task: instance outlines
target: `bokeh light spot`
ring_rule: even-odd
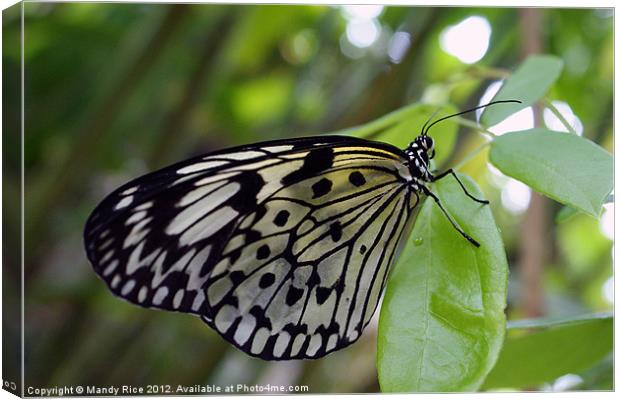
[[[580,137],[583,133],[583,125],[581,121],[574,113],[571,107],[566,102],[560,101],[553,101],[552,104],[562,116]],[[565,132],[569,131],[565,125],[560,120],[550,109],[545,109],[543,115],[545,125],[551,130]]]
[[[603,206],[604,210],[600,220],[600,229],[603,235],[612,241],[614,238],[614,203],[610,203]]]
[[[359,49],[365,49],[373,45],[381,35],[382,27],[378,20],[378,18],[383,11],[384,7],[380,5],[346,5],[341,7],[342,14],[347,21],[346,32],[346,36],[347,42]],[[358,58],[364,54],[347,47],[341,40],[341,49],[343,53],[351,58]]]
[[[381,30],[380,26],[376,19],[356,19],[348,22],[346,29],[347,40],[356,47],[363,48],[370,47],[378,38]]]
[[[613,276],[607,279],[603,284],[601,288],[603,297],[609,304],[613,305],[614,303],[614,281]]]
[[[472,16],[465,19],[458,24],[447,27],[440,35],[440,44],[443,50],[459,59],[461,62],[469,64],[479,61],[486,53],[488,49],[492,29],[487,19],[479,16]]]
[[[488,130],[498,135],[514,131],[526,130],[534,128],[534,115],[532,107],[527,107],[513,114],[499,123],[488,128]],[[480,105],[490,102],[502,86],[503,82],[499,81],[490,84],[485,92],[481,97],[479,104]],[[483,110],[476,111],[478,120],[483,111]]]
[[[399,31],[394,33],[394,34],[390,40],[388,47],[388,56],[391,62],[397,64],[401,62],[405,55],[411,44],[411,37],[409,33],[403,31]]]
[[[531,189],[523,183],[513,179],[509,179],[501,191],[501,201],[503,206],[510,212],[514,214],[520,214],[527,210],[531,199]]]
[[[583,379],[579,375],[573,374],[566,374],[556,379],[553,384],[551,390],[555,392],[561,392],[571,390],[583,383]]]
[[[501,122],[495,125],[488,128],[488,130],[498,135],[500,135],[509,132],[525,130],[532,129],[534,126],[534,115],[533,111],[531,107],[528,107],[515,113]]]
[[[380,5],[343,5],[342,8],[345,18],[350,20],[359,19],[371,19],[379,17],[383,11],[384,6]]]
[[[505,175],[498,169],[490,163],[487,163],[487,168],[489,172],[488,174],[488,178],[492,185],[500,189],[504,187],[510,178]]]

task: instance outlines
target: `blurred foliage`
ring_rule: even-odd
[[[25,3],[25,191],[26,385],[215,384],[243,383],[248,384],[308,385],[311,392],[378,392],[376,365],[376,323],[371,323],[358,343],[317,361],[266,362],[245,356],[222,340],[196,317],[142,309],[114,298],[92,272],[82,249],[81,237],[84,221],[97,202],[115,187],[152,169],[201,153],[237,144],[344,129],[370,121],[413,102],[450,103],[462,110],[476,105],[487,87],[520,64],[521,37],[517,9],[385,7],[374,20],[379,35],[371,46],[359,49],[346,38],[352,19],[342,7],[324,6],[170,5],[94,3]],[[613,151],[613,11],[604,9],[562,9],[540,8],[544,52],[562,58],[565,68],[548,97],[568,103],[584,126],[583,136]],[[561,206],[549,201],[548,259],[543,276],[545,314],[568,316],[613,308],[604,293],[612,275],[612,241],[603,234],[599,220],[580,213],[555,224]],[[506,205],[508,178],[487,165],[487,151],[481,151],[459,168],[478,183],[490,204],[505,245],[509,264],[508,319],[520,318],[519,233],[524,214]],[[442,31],[472,15],[484,17],[492,29],[488,52],[472,66],[445,52],[439,44]],[[462,124],[457,137],[436,148],[443,158],[439,168],[457,165],[484,142]],[[583,372],[584,388],[611,389],[611,367],[608,359]],[[17,77],[21,61],[19,53],[8,47],[3,54],[4,74]],[[8,41],[21,35],[19,14],[7,14],[3,33]],[[4,170],[5,186],[19,192],[20,170]],[[393,56],[396,33],[407,33],[409,40],[400,57]],[[418,133],[421,126],[399,127],[404,144]],[[4,112],[9,118],[19,114],[19,104],[6,104]],[[5,236],[4,244],[18,249],[18,235]],[[449,123],[435,127],[433,135],[440,136]],[[19,91],[18,79],[4,89]],[[7,141],[17,148],[19,136]],[[4,157],[19,157],[5,150]]]
[[[525,388],[538,385],[553,380],[569,373],[582,372],[597,364],[613,351],[613,316],[609,313],[581,319],[576,318],[560,321],[549,320],[542,322],[538,321],[534,323],[516,323],[508,329],[509,333],[497,363],[485,381],[484,388],[501,388],[505,387],[520,388]],[[532,329],[528,334],[524,332],[525,327]]]

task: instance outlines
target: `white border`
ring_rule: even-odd
[[[241,2],[237,1],[213,0],[207,2],[195,0],[185,0],[178,3],[224,3],[259,4],[263,3],[278,4],[368,4],[401,5],[456,6],[481,7],[552,7],[575,8],[615,8],[615,0],[592,0],[580,3],[557,0],[523,0],[519,1],[507,0],[500,2],[496,0],[456,1],[435,1],[431,0],[421,1],[370,1],[366,0],[348,1],[338,1],[320,0],[308,1],[292,0],[284,1],[278,0],[266,1],[246,0]],[[464,398],[479,398],[481,394],[488,398],[505,398],[510,399],[546,395],[561,398],[604,398],[617,396],[614,392],[592,392],[528,393],[519,392],[515,393],[486,393],[458,394]],[[614,25],[614,94],[617,92],[615,54],[618,54],[618,35]],[[22,162],[22,201],[23,199],[23,132],[24,124],[23,103],[24,99],[22,95],[22,146],[21,150]],[[614,187],[618,186],[620,171],[620,166],[614,162]],[[171,3],[170,1],[160,0],[152,0],[150,1],[115,1],[115,2],[138,3]],[[13,0],[0,0],[0,5],[3,10],[17,3]],[[435,398],[448,394],[416,394],[416,398]],[[614,377],[614,387],[618,383],[620,372],[615,364]],[[9,398],[15,397],[6,391],[1,390],[0,399]],[[614,319],[614,338],[618,337],[618,325]],[[321,397],[327,395],[303,395],[307,398]],[[614,100],[614,116],[618,115],[617,110],[617,102]],[[337,395],[345,399],[359,395]],[[23,72],[23,58],[22,61],[22,94],[24,89]],[[22,263],[23,261],[24,239],[22,230]],[[614,135],[614,149],[617,148],[618,138]],[[389,395],[400,398],[406,396],[402,394]],[[22,335],[23,333],[23,303],[22,299]],[[22,53],[23,51],[23,22],[22,18]],[[23,264],[22,265],[22,294],[23,292]],[[2,154],[0,150],[0,168],[1,170]],[[281,396],[264,396],[269,398],[283,397]],[[22,203],[22,227],[24,218]],[[0,44],[2,40],[2,33],[0,28]],[[80,2],[78,1],[55,1],[59,2]],[[0,61],[0,74],[3,68]],[[3,118],[0,114],[0,127]],[[23,355],[23,342],[22,338],[22,357]],[[168,398],[168,396],[153,398]],[[0,80],[0,94],[2,88]],[[619,231],[614,229],[615,235]],[[615,228],[619,225],[614,222]],[[2,281],[0,276],[0,288]],[[231,397],[229,394],[224,397]]]

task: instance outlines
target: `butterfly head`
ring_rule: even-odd
[[[417,170],[416,176],[428,181],[432,178],[428,169],[430,160],[434,158],[435,154],[433,139],[428,136],[429,129],[441,121],[481,109],[491,105],[506,103],[522,103],[518,100],[498,100],[460,112],[442,117],[430,123],[434,116],[439,110],[438,108],[422,127],[420,135],[413,141],[409,145],[405,151],[409,162],[410,168],[414,174]]]
[[[434,142],[432,138],[424,134],[422,134],[409,144],[409,145],[405,151],[409,161],[409,167],[414,176],[426,180],[430,177],[429,164],[430,160],[435,156]]]
[[[426,153],[428,157],[428,159],[433,159],[435,155],[434,142],[432,138],[426,135],[422,135],[418,137],[417,136],[416,140],[421,148],[423,148]]]

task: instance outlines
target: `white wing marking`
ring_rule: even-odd
[[[227,206],[213,212],[206,217],[203,218],[185,231],[179,238],[179,245],[184,246],[191,245],[201,240],[207,239],[216,233],[232,220],[238,216],[239,212],[228,206]]]
[[[195,223],[227,200],[239,190],[240,186],[238,183],[230,183],[218,189],[210,195],[202,198],[184,209],[172,220],[165,230],[166,234],[171,235],[177,235],[187,230],[191,225]]]
[[[229,163],[226,161],[206,161],[204,162],[200,162],[192,164],[177,170],[177,174],[188,174],[206,170],[218,167]]]
[[[117,210],[128,207],[133,201],[133,196],[129,195],[117,203],[114,209]]]

